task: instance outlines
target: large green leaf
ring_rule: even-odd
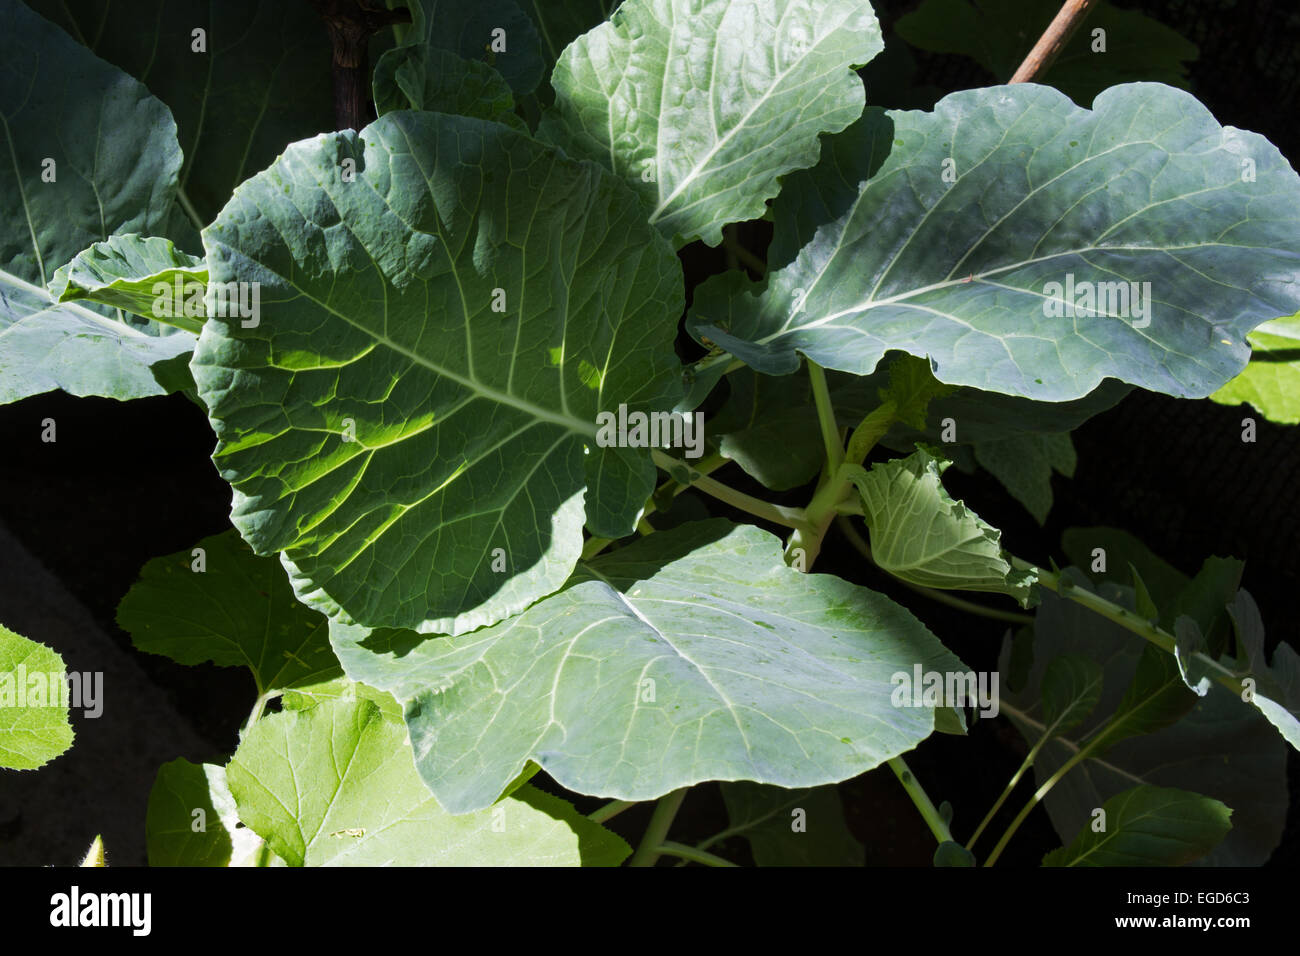
[[[1114,796],[1100,808],[1105,814],[1105,829],[1095,831],[1091,825],[1084,826],[1070,844],[1048,854],[1043,861],[1043,866],[1170,866],[1183,865],[1203,857],[1222,841],[1232,828],[1232,810],[1219,801],[1190,791],[1141,785]]]
[[[538,134],[564,147],[570,154],[601,162],[637,189],[649,206],[649,220],[678,245],[696,238],[717,246],[723,224],[760,217],[784,173],[815,164],[819,151],[818,133],[844,129],[863,112],[863,84],[850,68],[865,64],[884,47],[871,4],[857,0],[626,0],[607,22],[578,38],[562,53],[553,73],[557,109],[544,118]]]
[[[180,174],[180,196],[200,225],[211,222],[238,184],[268,164],[291,142],[334,128],[330,41],[321,19],[307,0],[219,0],[133,0],[106,5],[102,0],[29,0],[33,6],[98,55],[140,80],[172,110],[185,158]],[[205,51],[195,50],[194,30],[204,30]],[[179,244],[197,253],[197,237],[190,229],[190,240]],[[180,241],[174,230],[164,234]]]
[[[0,0],[0,235],[0,404],[54,389],[122,399],[167,393],[170,385],[161,364],[193,349],[194,338],[185,333],[164,336],[152,322],[140,328],[77,305],[56,305],[45,287],[58,269],[86,247],[119,232],[154,232],[166,221],[175,192],[181,160],[175,125],[166,107],[137,82],[92,54],[16,0]]]
[[[225,767],[208,764],[195,764],[178,757],[161,767],[150,794],[146,818],[146,837],[149,866],[223,867],[247,863],[263,842],[252,830],[240,826],[234,799],[227,785]]]
[[[235,491],[232,521],[259,554],[282,551],[300,597],[326,614],[363,624],[456,633],[499,620],[563,585],[580,554],[584,508],[591,532],[608,537],[627,534],[654,484],[655,470],[645,449],[596,447],[596,415],[603,410],[670,411],[681,394],[680,365],[671,346],[683,296],[680,266],[668,245],[645,222],[635,197],[612,177],[498,124],[435,113],[394,112],[356,134],[349,131],[295,144],[270,169],[247,182],[204,236],[212,282],[260,281],[262,322],[255,328],[215,316],[207,319],[192,366],[219,440],[215,462]],[[353,163],[356,180],[344,181],[340,166]]]
[[[907,458],[877,463],[868,470],[856,469],[852,479],[861,496],[875,564],[900,579],[924,587],[996,592],[1010,595],[1026,605],[1034,578],[1030,573],[1013,569],[1001,548],[1001,534],[962,503],[951,498],[941,483],[941,473],[950,463],[921,448]]]
[[[1080,104],[1088,103],[1105,88],[1118,83],[1147,80],[1188,88],[1186,62],[1197,59],[1197,47],[1172,29],[1136,11],[1122,10],[1103,0],[1090,9],[1069,41],[1039,77],[1039,82],[1058,88]],[[965,55],[974,58],[1001,82],[1007,81],[1062,7],[1056,0],[928,0],[898,20],[895,32],[910,44],[924,50]],[[1104,49],[1096,49],[1099,39],[1104,41]],[[1103,31],[1102,39],[1094,34]]]
[[[141,569],[140,578],[123,599],[117,611],[117,623],[130,634],[136,647],[145,652],[165,655],[185,665],[210,662],[223,666],[246,666],[253,673],[260,694],[321,682],[339,675],[339,667],[329,645],[326,618],[297,601],[280,562],[273,557],[257,557],[233,530],[201,540],[195,548],[151,560]]]
[[[80,252],[68,263],[57,270],[50,282],[50,294],[58,303],[83,299],[143,317],[162,320],[169,324],[197,333],[201,328],[203,315],[186,314],[186,301],[201,305],[207,281],[207,270],[203,260],[176,249],[171,240],[135,235],[115,235]],[[160,284],[166,287],[166,293],[154,289]],[[181,290],[180,296],[175,293],[177,281]]]
[[[64,664],[59,654],[50,648],[21,636],[0,625],[0,767],[18,770],[37,769],[68,750],[75,736],[69,723]]]
[[[293,710],[263,717],[248,731],[226,772],[242,820],[291,866],[347,865],[352,866],[508,866],[617,865],[631,850],[620,838],[582,816],[569,803],[525,785],[493,807],[457,817],[442,810],[417,775],[405,727],[367,700],[325,702],[305,710]]]
[[[1221,126],[1190,94],[1156,84],[1131,84],[1106,90],[1087,111],[1048,87],[1020,84],[951,94],[930,113],[892,111],[895,149],[837,217],[811,232],[814,222],[795,218],[801,249],[794,261],[770,276],[762,294],[697,296],[689,326],[697,338],[707,338],[762,372],[788,375],[802,353],[828,368],[867,374],[891,347],[930,357],[935,376],[946,382],[1049,401],[1079,398],[1109,377],[1177,396],[1206,396],[1240,370],[1246,359],[1245,335],[1259,323],[1300,308],[1300,178],[1273,146],[1259,135]]]
[[[883,596],[829,575],[800,573],[784,565],[780,540],[757,528],[715,519],[660,532],[582,566],[569,587],[499,625],[452,639],[331,627],[331,638],[350,677],[389,691],[403,701],[420,772],[443,806],[460,813],[489,805],[530,758],[570,790],[641,801],[705,780],[751,780],[793,788],[845,780],[915,746],[935,729],[935,708],[906,697],[895,707],[896,674],[967,671],[913,615]]]
[[[1136,784],[1185,789],[1220,800],[1235,811],[1233,832],[1201,862],[1207,865],[1252,866],[1265,862],[1281,838],[1289,803],[1286,784],[1286,745],[1262,714],[1216,685],[1204,699],[1185,689],[1175,665],[1169,678],[1182,700],[1194,702],[1190,712],[1163,729],[1117,741],[1104,755],[1094,756],[1061,779],[1044,798],[1048,814],[1061,840],[1070,841],[1091,821],[1093,810]],[[1086,656],[1102,664],[1104,675],[1101,699],[1090,715],[1069,732],[1046,742],[1034,767],[1039,786],[1054,774],[1131,694],[1136,670],[1147,645],[1133,634],[1073,602],[1045,593],[1037,610],[1034,632],[1035,658],[1030,677],[1022,691],[1002,693],[1001,710],[1032,744],[1044,731],[1043,705],[1037,691],[1049,660],[1063,654]],[[1132,591],[1105,584],[1099,591],[1104,597],[1132,607]],[[1004,642],[1001,686],[1006,688],[1011,646]],[[1172,667],[1172,656],[1160,652]]]
[[[1268,321],[1249,334],[1248,340],[1253,350],[1249,364],[1234,378],[1209,397],[1214,401],[1226,405],[1249,404],[1268,419],[1281,424],[1300,424],[1300,314]]]
[[[722,783],[721,790],[730,820],[726,835],[742,835],[749,841],[756,865],[764,866],[864,866],[866,849],[853,835],[845,822],[843,805],[837,789],[831,786],[790,790],[744,781]]]

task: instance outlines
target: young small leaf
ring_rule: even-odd
[[[1085,825],[1069,845],[1051,852],[1042,861],[1043,866],[1183,866],[1206,855],[1225,838],[1231,829],[1232,810],[1220,801],[1188,791],[1142,785],[1111,797],[1101,808],[1105,829],[1095,830],[1092,825]]]

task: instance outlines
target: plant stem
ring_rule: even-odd
[[[1045,72],[1055,60],[1095,4],[1097,0],[1067,0],[1011,78],[1008,83],[1030,82]]]
[[[889,759],[888,764],[900,781],[939,843],[953,840],[949,826],[929,798],[924,789],[900,756]]]
[[[732,225],[723,228],[723,246],[728,253],[760,276],[766,274],[767,266],[763,260],[742,245],[736,237]]]
[[[801,509],[794,509],[764,501],[734,489],[694,470],[685,462],[672,457],[655,448],[652,453],[655,463],[672,475],[675,469],[686,468],[690,473],[689,485],[738,509],[770,522],[797,529],[805,526],[807,522]]]
[[[688,788],[681,788],[665,795],[658,801],[648,826],[637,849],[629,862],[629,866],[644,867],[653,866],[661,853],[661,847],[665,840],[674,818],[683,800]]]
[[[1074,585],[1058,575],[1012,556],[1011,562],[1015,567],[1035,573],[1040,584],[1062,597],[1070,600],[1117,624],[1171,654],[1176,654],[1176,639],[1162,629],[1131,611],[1083,588]],[[1207,655],[1199,652],[1193,655],[1197,662],[1214,671],[1213,679],[1235,695],[1241,693],[1241,679],[1237,674]]]
[[[824,370],[814,360],[805,358],[810,379],[819,423],[827,456],[826,471],[827,476],[833,476],[844,461],[844,446],[840,436]]]
[[[613,800],[587,815],[589,820],[598,823],[602,823],[613,818],[631,807],[637,805],[633,801]]]
[[[202,219],[193,205],[183,187],[178,187],[175,196],[177,202],[194,225],[197,230],[202,231],[205,227]]]
[[[1075,755],[1065,762],[1032,796],[1009,826],[984,863],[985,868],[993,866],[1018,828],[1037,805],[1062,777],[1090,755],[1097,741],[1103,739],[1099,736],[1093,742],[1077,751]]]
[[[1045,733],[1033,746],[1022,763],[1008,783],[966,844],[966,850],[972,850],[975,843],[1017,786],[1023,776],[1033,764],[1040,750],[1049,738]]]
[[[1034,616],[989,607],[937,590],[914,584],[900,579],[896,579],[907,588],[930,599],[976,615],[1016,624],[1033,624]],[[874,561],[868,544],[860,535],[846,516],[840,515],[837,519],[838,526],[853,547],[869,560]]]
[[[665,841],[659,845],[658,850],[661,853],[679,857],[686,860],[716,867],[736,867],[737,865],[714,854],[683,844],[673,841]]]

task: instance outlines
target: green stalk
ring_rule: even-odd
[[[587,815],[590,820],[597,823],[603,823],[614,817],[635,805],[635,802],[618,800],[613,800]]]
[[[893,757],[888,762],[890,768],[899,779],[908,795],[914,803],[939,843],[947,842],[953,840],[950,828],[930,799],[921,785],[901,757]]]
[[[705,865],[717,867],[736,867],[737,865],[714,854],[683,844],[672,841],[665,841],[657,848],[661,853],[678,857],[684,860],[701,863]]]
[[[653,866],[662,852],[661,848],[688,788],[681,788],[663,796],[658,802],[648,826],[639,844],[628,865],[635,867],[644,867]]]
[[[985,868],[993,866],[1014,834],[1033,809],[1068,772],[1088,757],[1095,748],[1096,743],[1103,738],[1099,735],[1094,741],[1083,747],[1072,757],[1068,760],[1036,791],[1009,826],[984,863]]]
[[[811,383],[819,423],[826,452],[826,475],[835,475],[844,460],[844,449],[829,393],[826,377],[823,368],[811,359],[805,359]]]
[[[1170,654],[1175,654],[1176,639],[1156,625],[1135,613],[1084,588],[1075,586],[1058,575],[1012,556],[1011,562],[1016,568],[1035,572],[1040,584],[1062,597],[1071,600],[1139,636]],[[1242,691],[1241,678],[1228,668],[1206,655],[1198,652],[1193,657],[1214,672],[1213,679],[1238,697]]]
[[[684,467],[690,471],[690,485],[709,495],[763,520],[793,528],[805,527],[806,522],[802,510],[778,505],[759,499],[741,492],[698,472],[685,462],[674,458],[655,448],[651,453],[656,464],[672,474],[675,469]]]
[[[1045,733],[1033,746],[1022,763],[1008,783],[966,844],[966,850],[973,850],[975,843],[1017,786],[1021,779],[1035,761],[1042,747],[1046,742],[1048,737]]]

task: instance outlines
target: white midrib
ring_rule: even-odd
[[[777,331],[767,336],[752,340],[756,344],[767,344],[791,332],[797,332],[828,325],[841,318],[858,314],[880,307],[901,302],[926,293],[967,284],[1027,266],[1066,256],[1097,252],[1174,252],[1203,247],[1223,245],[1222,243],[1201,243],[1187,246],[1169,247],[1115,246],[1073,249],[1018,261],[980,273],[972,273],[968,277],[949,279],[913,289],[884,299],[866,299],[852,306],[805,323],[793,325],[788,321]],[[1015,290],[1032,295],[1039,295],[1031,290]]]
[[[487,400],[521,410],[539,420],[554,423],[578,434],[593,437],[597,434],[596,424],[554,412],[514,395],[487,386],[472,377],[460,374],[440,366],[425,357],[358,323],[300,287],[289,283],[304,297],[332,315],[362,332],[380,344],[402,355],[439,376],[452,380]]]
[[[656,205],[648,220],[652,224],[658,221],[671,202],[679,196],[699,175],[706,166],[737,133],[746,127],[749,121],[757,111],[782,85],[788,76],[817,50],[820,42],[809,44],[807,53],[792,61],[785,71],[780,72],[771,84],[737,123],[716,141],[712,147],[702,156],[671,192]],[[665,80],[671,67],[671,63],[666,61],[664,72]],[[657,129],[657,136],[662,127],[661,123]],[[671,32],[669,41],[671,53]],[[662,94],[660,106],[662,110]]]
[[[97,323],[119,334],[148,339],[154,338],[136,327],[103,316],[74,302],[55,302],[48,291],[24,280],[4,270],[0,270],[0,285],[9,285],[37,296],[52,309],[65,310],[75,314],[80,318]]]

